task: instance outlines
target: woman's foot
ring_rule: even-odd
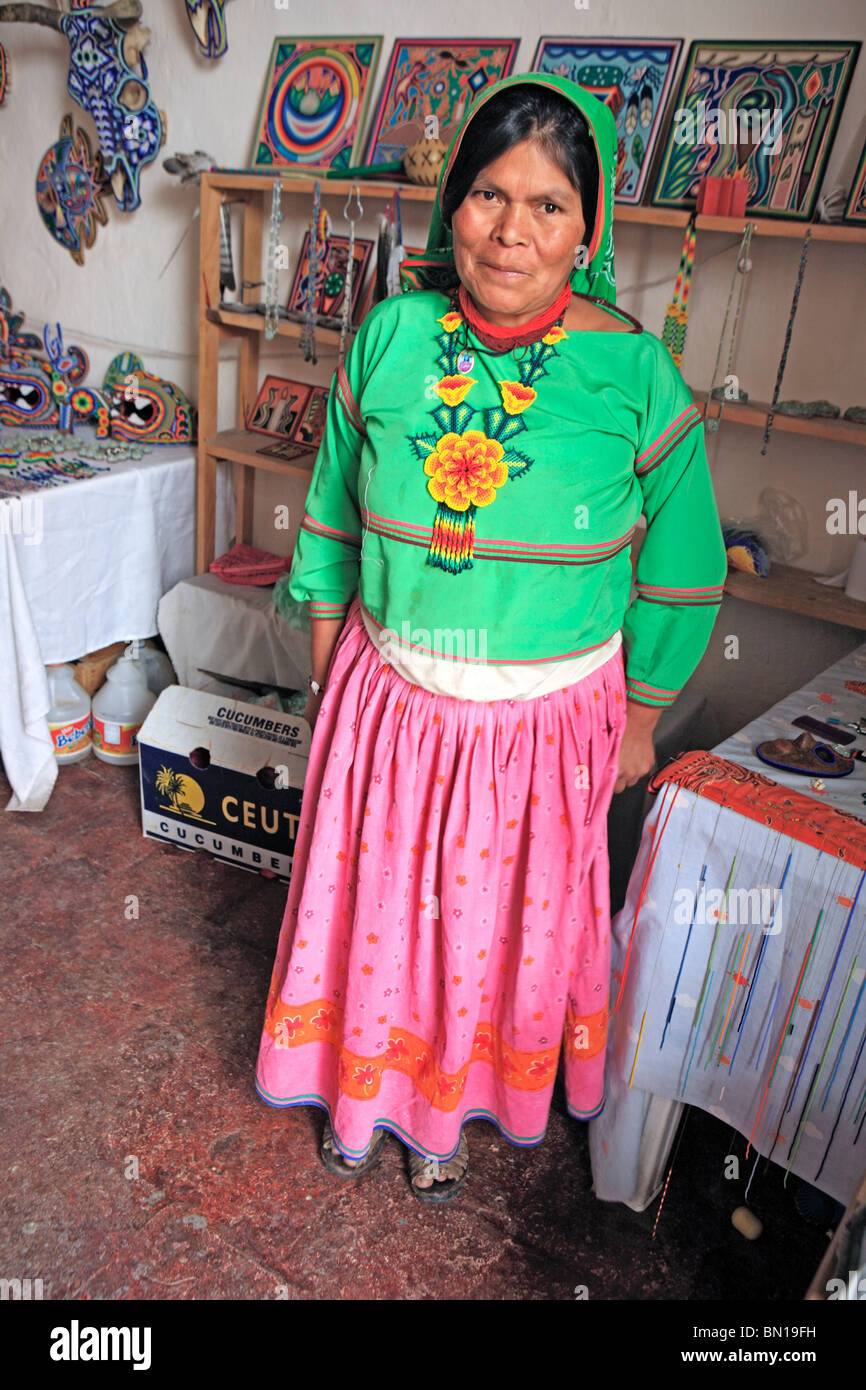
[[[342,1177],[358,1177],[363,1173],[369,1171],[379,1160],[386,1134],[384,1129],[374,1130],[368,1151],[360,1160],[346,1159],[339,1151],[334,1139],[330,1121],[326,1118],[320,1149],[320,1158],[325,1167],[331,1172]]]
[[[410,1149],[408,1156],[410,1183],[414,1195],[424,1202],[443,1202],[455,1197],[464,1183],[468,1167],[468,1144],[465,1133],[461,1132],[458,1148],[453,1157],[445,1163],[425,1158]]]

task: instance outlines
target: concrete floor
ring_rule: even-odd
[[[826,1231],[803,1223],[778,1168],[758,1169],[749,1204],[765,1223],[762,1238],[749,1244],[731,1227],[730,1214],[742,1201],[743,1183],[724,1180],[724,1156],[743,1152],[746,1143],[706,1113],[690,1111],[655,1240],[651,1239],[657,1205],[641,1215],[592,1197],[586,1131],[555,1102],[545,1143],[532,1151],[514,1148],[482,1120],[468,1124],[472,1170],[455,1203],[431,1209],[413,1198],[404,1172],[404,1150],[390,1137],[380,1166],[353,1185],[328,1174],[316,1157],[322,1114],[310,1108],[281,1111],[266,1107],[253,1090],[253,1071],[286,889],[239,869],[140,837],[137,769],[109,767],[93,759],[62,771],[46,811],[3,816],[0,884],[2,963],[2,1123],[0,1169],[6,1177],[0,1227],[4,1277],[42,1278],[46,1299],[351,1299],[572,1300],[583,1285],[590,1300],[801,1299],[826,1247]],[[9,799],[8,785],[0,775],[0,805]],[[138,899],[138,919],[129,917],[131,896]]]

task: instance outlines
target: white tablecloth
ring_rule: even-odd
[[[140,460],[119,462],[96,476],[25,494],[12,502],[0,500],[0,754],[14,793],[6,810],[41,810],[48,800],[57,774],[46,717],[49,701],[44,665],[69,661],[114,642],[152,636],[157,632],[157,606],[162,595],[180,580],[194,574],[195,494],[196,451],[190,446],[153,449]],[[218,553],[228,547],[234,522],[229,470],[218,468],[216,542]],[[80,436],[93,440],[95,431],[84,429]]]
[[[666,783],[645,825],[625,904],[613,923],[612,1013],[603,1114],[589,1126],[595,1192],[601,1199],[622,1201],[638,1210],[647,1206],[662,1186],[681,1103],[698,1104],[751,1141],[748,1171],[761,1153],[847,1204],[866,1165],[866,959],[866,875],[854,864],[786,834],[676,784]],[[866,681],[866,644],[712,751],[716,755],[863,818],[866,763],[816,792],[807,776],[777,771],[756,758],[753,745],[767,738],[798,736],[789,720],[816,704],[813,714],[854,719],[866,711],[866,696],[845,690],[845,680]],[[716,928],[709,891],[726,888],[740,915]],[[762,891],[747,905],[740,889]],[[703,882],[705,906],[692,915]],[[814,936],[799,993],[797,983]]]

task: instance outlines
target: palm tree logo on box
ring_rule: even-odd
[[[215,825],[216,821],[208,820],[200,814],[205,805],[205,795],[199,784],[192,778],[162,764],[157,773],[154,784],[157,792],[167,799],[169,805],[163,805],[159,808],[209,825]]]

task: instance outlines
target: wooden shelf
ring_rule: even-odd
[[[311,480],[317,449],[312,449],[305,459],[287,460],[258,453],[261,448],[278,441],[252,431],[236,428],[218,433],[204,441],[203,446],[206,453],[213,458],[227,460],[247,466],[284,475],[304,477]]]
[[[866,603],[847,597],[843,590],[818,584],[812,572],[773,562],[770,574],[766,579],[733,569],[728,570],[724,588],[725,594],[738,599],[840,625],[866,630]],[[631,546],[631,557],[633,570],[646,535],[646,529],[642,526],[634,535]]]
[[[773,423],[773,430],[827,439],[852,445],[866,446],[866,425],[844,420],[840,417],[835,419],[799,417],[776,413]],[[764,429],[770,408],[769,404],[756,402],[739,403],[725,400],[720,429],[728,422]],[[707,412],[708,392],[693,391],[695,401],[705,407],[705,420],[719,419],[719,402],[713,399]]]
[[[813,240],[866,245],[866,228],[853,225],[813,223],[788,219],[744,216],[735,218],[699,214],[696,221],[696,230],[741,236],[748,221],[752,222],[754,234],[802,241],[810,225]],[[323,196],[327,191],[348,195],[352,187],[358,187],[363,197],[390,199],[398,190],[402,199],[421,202],[434,202],[437,189],[394,180],[360,180],[330,179],[318,176]],[[614,222],[685,229],[690,214],[688,210],[614,204]],[[255,194],[269,193],[276,174],[265,174],[208,172],[202,174],[202,184],[223,192],[247,192]],[[283,169],[280,174],[285,193],[313,193],[316,180],[314,176]]]
[[[235,313],[227,309],[211,309],[206,311],[207,321],[236,330],[244,330],[264,333],[266,325],[265,313],[248,314],[244,313]],[[277,335],[300,339],[305,325],[291,320],[280,318],[277,325]],[[317,326],[316,331],[316,339],[338,346],[340,341],[340,330]],[[348,332],[350,337],[358,330],[351,325]]]
[[[214,556],[217,459],[235,462],[236,532],[238,540],[251,539],[253,488],[256,470],[311,477],[311,470],[301,464],[260,455],[245,428],[217,433],[219,342],[228,336],[240,343],[237,420],[246,420],[257,396],[260,373],[260,350],[266,323],[264,312],[249,315],[211,307],[220,303],[219,272],[220,204],[225,198],[242,204],[243,228],[240,280],[252,283],[260,279],[267,199],[278,176],[287,194],[311,194],[318,182],[322,192],[343,198],[355,186],[366,199],[391,199],[398,190],[402,199],[423,205],[434,202],[436,189],[397,180],[327,179],[320,175],[281,169],[278,174],[208,171],[201,175],[199,327],[199,433],[196,514],[196,569],[205,572]],[[828,594],[798,571],[776,566],[771,580],[761,581],[745,575],[732,575],[729,591],[752,601],[866,629],[866,605]],[[756,234],[802,241],[809,226],[814,241],[866,245],[866,227],[762,219],[697,216],[698,231],[741,236],[749,220]],[[858,445],[866,444],[866,426],[838,420],[805,419],[776,415],[774,429]],[[683,230],[689,220],[688,210],[614,205],[614,223]],[[764,428],[768,407],[761,403],[724,403],[723,422]],[[300,340],[304,324],[278,318],[276,337]],[[339,329],[319,327],[316,338],[323,344],[339,346]],[[706,406],[706,393],[694,396]]]
[[[802,242],[809,227],[811,227],[811,240],[866,245],[866,228],[850,225],[800,222],[791,220],[767,218],[750,218],[745,215],[739,218],[720,217],[700,214],[696,221],[696,231],[727,232],[741,237],[748,221],[752,222],[754,234],[759,235],[792,239]]]
[[[841,589],[828,587],[817,583],[813,574],[807,571],[775,562],[767,579],[729,569],[725,587],[725,593],[742,600],[840,625],[866,630],[866,603],[848,597]]]
[[[330,179],[320,175],[318,179],[323,197],[327,191],[348,195],[353,187],[357,187],[363,196],[390,199],[398,189],[402,199],[433,202],[436,195],[436,189],[410,183],[403,183],[391,180],[364,180]],[[223,174],[215,172],[204,172],[202,176],[202,185],[218,191],[262,193],[270,192],[276,174]],[[280,175],[284,193],[306,192],[311,194],[314,190],[316,178],[307,174],[296,174],[290,170],[281,170]]]
[[[811,240],[866,245],[866,228],[855,225],[811,223],[791,220],[743,216],[736,218],[699,214],[696,220],[696,231],[725,233],[741,237],[747,225],[751,220],[754,235],[786,238],[803,242],[807,229],[811,227]],[[613,222],[632,223],[643,225],[685,228],[690,215],[688,211],[648,207],[615,205]]]

